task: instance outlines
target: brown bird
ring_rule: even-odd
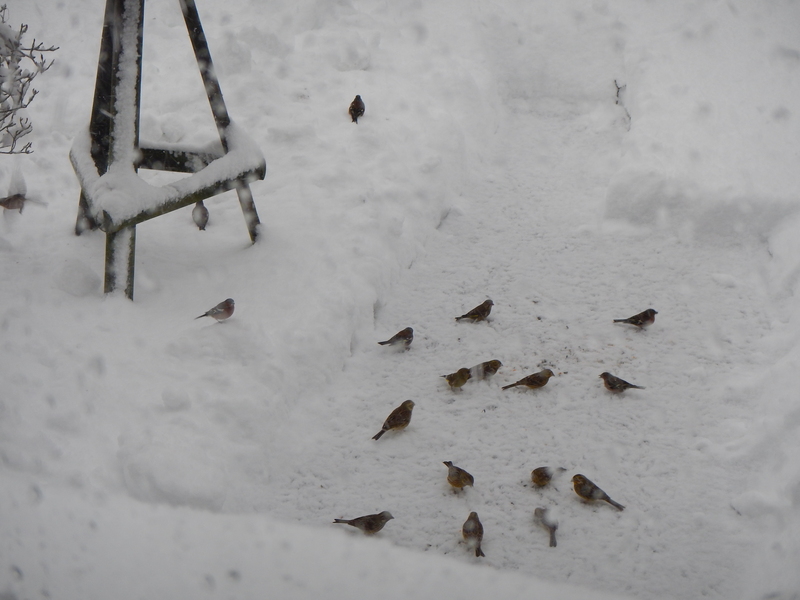
[[[4,198],[0,198],[0,206],[7,210],[13,210],[18,209],[21,215],[24,206],[26,201],[26,197],[22,194],[17,193]]]
[[[349,108],[349,113],[352,119],[352,122],[357,123],[359,117],[363,116],[365,109],[365,105],[360,95],[356,95]]]
[[[381,430],[371,439],[378,440],[385,433],[390,430],[401,430],[407,427],[410,422],[415,403],[411,400],[406,400],[398,407],[392,411],[385,421]]]
[[[406,350],[408,349],[413,340],[413,330],[411,327],[407,327],[385,341],[377,342],[381,345],[389,345],[393,346],[403,344]]]
[[[545,386],[550,378],[554,376],[554,373],[548,368],[537,373],[529,375],[512,384],[502,387],[503,390],[518,386],[526,386],[531,389],[536,389]]]
[[[445,378],[452,389],[457,390],[461,388],[471,377],[471,371],[467,368],[460,368],[457,372],[446,375],[442,375],[441,377]]]
[[[453,465],[452,461],[445,461],[442,463],[448,467],[448,472],[447,479],[448,483],[455,488],[461,489],[467,486],[474,486],[474,477],[465,470]]]
[[[481,544],[484,532],[482,524],[476,512],[471,512],[468,518],[462,526],[462,535],[467,544],[470,549],[474,548],[476,557],[484,557],[485,555],[481,549]]]
[[[540,507],[534,510],[534,522],[548,530],[550,535],[550,547],[557,547],[556,533],[558,526],[558,520],[553,517],[548,509]]]
[[[605,387],[610,391],[614,393],[620,393],[629,388],[640,389],[645,389],[644,387],[632,384],[607,372],[604,372],[599,376],[603,379]]]
[[[491,360],[479,364],[471,368],[470,371],[471,376],[477,380],[484,379],[493,375],[497,372],[502,365],[501,361],[497,360]]]
[[[582,474],[577,474],[573,476],[572,480],[576,494],[582,498],[589,501],[602,500],[610,504],[621,511],[626,507],[614,501],[600,488]]]
[[[202,318],[208,316],[212,317],[219,322],[226,320],[233,314],[235,306],[234,299],[228,298],[195,319]]]
[[[473,322],[478,322],[487,319],[494,303],[490,298],[483,302],[483,303],[461,316],[454,319],[457,321],[467,319]]]
[[[367,515],[348,520],[344,519],[335,519],[332,523],[343,523],[357,528],[366,534],[374,534],[380,531],[388,521],[394,518],[389,511],[383,511],[382,513]]]
[[[547,466],[543,466],[535,469],[531,473],[531,479],[534,485],[541,487],[547,486],[551,481],[554,476],[567,470],[561,466],[555,470]]]
[[[655,315],[659,313],[651,308],[650,308],[642,312],[626,319],[614,319],[613,323],[625,323],[634,325],[640,328],[646,327],[654,323],[655,319]]]
[[[209,212],[202,201],[198,201],[192,211],[192,216],[193,220],[200,230],[205,230],[207,224],[209,219]]]

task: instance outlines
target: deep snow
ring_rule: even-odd
[[[138,226],[135,301],[101,295],[103,234],[72,235],[79,189],[67,153],[89,116],[104,3],[14,0],[8,10],[40,40],[60,46],[53,69],[35,81],[41,92],[32,105],[34,155],[0,159],[0,191],[23,176],[31,202],[22,213],[5,211],[0,223],[0,593],[10,598],[146,597],[193,593],[281,597],[520,597],[797,598],[800,593],[800,475],[796,386],[799,328],[794,301],[798,275],[799,4],[786,1],[560,3],[512,0],[489,3],[340,1],[197,3],[231,117],[260,145],[268,164],[267,179],[252,186],[262,223],[260,240],[251,248],[234,193],[214,198],[207,232],[196,231],[188,208]],[[142,140],[203,146],[216,135],[177,3],[152,0],[146,6]],[[439,376],[496,357],[505,365],[494,377],[452,392]],[[583,472],[627,509],[584,505],[571,490],[570,476]],[[382,510],[396,515],[373,540],[330,522]],[[475,559],[460,541],[460,526],[473,509],[482,517],[486,559]],[[388,413],[408,397],[417,402],[409,429],[372,441]],[[566,475],[544,492],[530,489],[530,470],[543,464],[566,467]],[[536,506],[550,506],[560,519],[557,549],[531,518]],[[222,325],[192,318],[229,296],[236,300],[235,315]],[[444,459],[475,475],[475,486],[455,495],[448,487]],[[557,374],[544,389],[499,388],[543,367]],[[456,323],[453,318],[490,297],[496,303],[488,323]],[[660,313],[645,332],[610,322],[652,306]],[[613,397],[601,385],[603,370],[646,387]],[[415,327],[415,340],[407,353],[376,345],[405,326]],[[366,102],[366,115],[354,126],[346,109],[357,92]],[[142,172],[144,180],[161,185],[172,176]]]

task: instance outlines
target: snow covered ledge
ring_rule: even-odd
[[[238,183],[247,183],[264,178],[266,174],[266,161],[259,147],[232,121],[226,130],[227,152],[197,172],[183,179],[160,187],[151,185],[141,179],[136,173],[133,162],[114,161],[104,175],[100,175],[91,154],[91,137],[88,126],[76,137],[70,152],[70,159],[88,203],[90,215],[104,232],[111,233],[192,204],[227,190],[235,189]]]

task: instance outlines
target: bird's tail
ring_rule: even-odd
[[[372,439],[375,440],[377,440],[387,431],[382,429],[382,430],[377,433]]]
[[[624,506],[614,501],[610,498],[607,498],[606,501],[610,504],[616,508],[621,511],[624,510]]]
[[[639,389],[645,389],[645,387],[636,385],[631,385],[632,388]]]
[[[195,320],[200,319],[198,318],[202,318],[209,315],[208,314],[208,313],[205,313],[195,318]]]
[[[629,319],[614,319],[613,322],[616,323],[625,323],[629,322]]]
[[[555,528],[550,528],[550,544],[549,542],[550,547],[557,547],[556,532]]]
[[[480,546],[477,546],[475,552],[476,557],[485,557],[485,555],[482,550]]]
[[[378,342],[379,345],[386,345],[391,343],[390,340],[388,340],[384,341]]]
[[[505,390],[514,387],[518,385],[517,383],[513,383],[515,384],[506,385],[508,386],[504,386],[500,389]]]
[[[348,520],[342,519],[334,519],[333,523],[341,523],[348,524]]]

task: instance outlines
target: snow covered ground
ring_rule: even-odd
[[[67,156],[73,139],[89,119],[104,2],[11,0],[9,15],[44,42],[60,46],[55,67],[35,81],[41,92],[32,105],[34,155],[0,158],[0,193],[24,180],[30,202],[23,213],[4,211],[0,223],[0,595],[8,599],[196,596],[307,598],[383,597],[800,598],[800,409],[794,391],[800,364],[798,162],[800,131],[800,4],[791,1],[561,2],[502,0],[496,2],[258,1],[197,2],[231,116],[258,142],[268,162],[267,179],[252,186],[262,223],[261,238],[251,247],[235,194],[210,199],[211,222],[204,233],[193,227],[190,207],[138,226],[135,301],[102,295],[104,234],[72,235],[79,190]],[[215,133],[177,2],[150,0],[146,6],[142,139],[154,143],[205,144]],[[498,374],[453,393],[439,376],[493,358],[504,362]],[[583,472],[626,508],[586,505],[573,493],[569,478]],[[396,516],[373,539],[331,521],[383,510]],[[485,527],[483,560],[469,555],[459,531],[470,510],[478,512]],[[417,403],[408,429],[371,440],[390,411],[408,397]],[[557,549],[531,518],[535,507],[549,506],[560,519]],[[228,296],[236,300],[236,314],[224,324],[192,319]],[[541,465],[563,466],[566,473],[543,491],[531,489],[530,470]],[[557,374],[542,390],[499,388],[544,367]],[[475,486],[457,494],[446,483],[446,459],[474,474]],[[601,386],[604,370],[646,387],[614,397]],[[488,297],[496,303],[488,322],[473,324],[453,320]],[[647,331],[611,323],[652,306],[660,313]],[[416,331],[408,353],[376,345],[407,325]],[[355,93],[365,98],[366,115],[354,126],[345,112]],[[171,177],[142,172],[154,184]]]

